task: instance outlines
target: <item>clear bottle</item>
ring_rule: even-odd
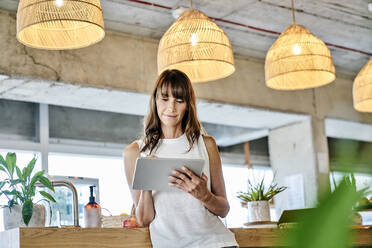
[[[88,204],[85,205],[84,210],[84,219],[85,227],[89,227],[93,228],[102,227],[101,212],[101,206],[97,203],[95,202],[95,198],[93,195],[93,188],[96,186],[92,185],[94,186],[89,186],[90,188],[90,195]]]

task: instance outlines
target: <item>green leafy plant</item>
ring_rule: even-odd
[[[279,187],[278,188],[277,183],[271,182],[270,186],[267,188],[265,188],[264,183],[264,178],[262,178],[262,179],[259,183],[255,184],[248,180],[248,189],[245,193],[241,191],[237,193],[237,198],[239,198],[240,199],[242,203],[244,203],[252,201],[268,201],[272,199],[275,195],[285,190],[288,187]]]
[[[359,190],[357,190],[356,181],[353,171],[344,176],[343,179],[342,179],[349,188],[361,196],[353,207],[354,210],[357,211],[365,209],[372,209],[372,201],[370,202],[366,197],[367,195],[371,193],[368,186]],[[332,182],[335,190],[338,186],[334,177],[334,173],[332,172],[331,174],[332,178]]]
[[[364,189],[357,191],[355,187],[355,179],[351,176],[343,178],[332,193],[322,196],[318,204],[314,210],[305,215],[294,228],[289,230],[288,236],[283,236],[283,242],[287,247],[300,248],[311,248],[315,247],[320,248],[347,248],[351,247],[352,241],[352,228],[351,230],[353,212],[352,208],[361,197],[366,193],[366,189]]]
[[[54,192],[54,187],[48,178],[44,176],[45,172],[44,170],[37,172],[32,176],[32,173],[37,159],[34,157],[22,171],[16,164],[16,153],[7,153],[6,158],[0,155],[0,171],[6,174],[7,178],[3,181],[0,181],[0,198],[3,194],[7,198],[8,204],[1,207],[9,207],[10,211],[12,206],[20,204],[22,205],[22,217],[25,224],[28,225],[33,213],[33,201],[36,194],[36,188],[35,184],[38,182]],[[55,199],[48,193],[44,191],[39,191],[42,197],[38,202],[43,200],[55,202]]]

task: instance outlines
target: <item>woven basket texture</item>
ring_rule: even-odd
[[[105,228],[122,228],[123,226],[123,222],[127,219],[131,217],[130,215],[119,215],[117,216],[101,216],[102,223],[102,227]]]
[[[177,69],[182,71],[187,74],[192,83],[210,81],[226,77],[232,74],[235,70],[233,54],[230,42],[224,31],[208,18],[205,14],[198,10],[188,10],[183,13],[171,26],[164,34],[160,41],[158,51],[158,73],[160,74],[167,69]]]
[[[283,32],[271,47],[267,53],[265,63],[265,73],[266,85],[271,88],[281,90],[292,90],[305,89],[317,87],[331,83],[335,78],[335,71],[330,52],[324,42],[319,39],[303,26],[299,25],[291,25]]]
[[[353,97],[354,107],[357,111],[364,112],[372,112],[372,58],[371,58],[358,74],[354,81],[353,88]]]
[[[53,1],[43,0],[21,0],[18,5],[17,20],[17,39],[26,46],[43,49],[58,50],[82,48],[98,42],[103,39],[105,34],[104,29],[104,23],[102,9],[99,0],[57,0]]]

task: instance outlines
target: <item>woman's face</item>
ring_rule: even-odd
[[[167,92],[165,89],[157,91],[156,100],[157,112],[162,124],[168,127],[176,127],[182,124],[182,120],[187,109],[187,105],[185,101],[181,99],[174,98],[171,89],[169,85]]]

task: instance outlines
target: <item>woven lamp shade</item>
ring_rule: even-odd
[[[160,40],[158,51],[158,73],[161,74],[164,70],[171,69],[176,69],[184,71],[193,83],[210,81],[226,77],[232,74],[235,70],[233,54],[230,42],[223,30],[214,23],[204,14],[200,11],[192,9],[185,12],[173,23]]]
[[[99,0],[33,0],[21,0],[18,6],[17,19],[17,39],[26,46],[43,49],[58,50],[82,48],[98,42],[103,39],[105,34],[104,29],[104,23],[102,10]]]
[[[358,74],[354,81],[353,88],[353,97],[354,107],[357,111],[364,112],[372,112],[372,58],[371,58]]]
[[[283,32],[271,47],[266,55],[265,66],[265,71],[266,85],[271,88],[281,90],[294,90],[318,87],[332,82],[335,78],[335,71],[330,52],[324,42],[319,39],[303,26],[299,25],[291,25]]]

